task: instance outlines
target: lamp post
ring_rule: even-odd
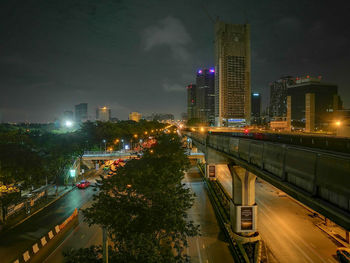
[[[106,140],[104,139],[101,141],[103,142],[105,146],[105,150],[104,150],[106,154]]]

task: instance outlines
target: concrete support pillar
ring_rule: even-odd
[[[255,186],[256,176],[245,169],[241,167],[229,165],[230,170],[232,175],[233,191],[232,196],[233,201],[230,206],[230,215],[233,231],[242,236],[251,236],[255,234],[257,230],[257,206],[255,202]]]
[[[313,93],[309,93],[305,94],[305,120],[306,118],[305,131],[308,132],[313,132],[315,128],[315,94]]]

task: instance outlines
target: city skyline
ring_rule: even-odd
[[[79,5],[28,1],[24,3],[9,1],[2,1],[0,10],[2,23],[0,42],[3,51],[0,55],[0,84],[2,95],[0,99],[0,112],[4,121],[18,122],[22,121],[39,122],[53,121],[61,112],[72,109],[75,104],[84,101],[93,109],[100,105],[108,105],[119,119],[127,119],[128,114],[135,109],[146,114],[153,112],[172,112],[177,119],[186,109],[186,85],[194,81],[193,74],[201,67],[211,67],[214,63],[214,27],[204,10],[199,10],[196,2],[186,2],[186,12],[180,12],[185,2],[167,3],[159,3],[153,0],[137,6],[135,1],[121,2],[108,1],[103,4],[95,4],[91,2],[83,2]],[[350,56],[350,52],[345,48],[349,43],[349,34],[345,27],[338,26],[346,23],[345,6],[337,9],[337,16],[329,12],[328,5],[314,1],[306,3],[300,0],[287,8],[283,3],[268,2],[264,3],[230,3],[220,1],[213,3],[204,3],[204,7],[209,10],[210,15],[228,23],[240,24],[249,23],[251,27],[251,37],[252,53],[251,90],[262,94],[264,109],[267,105],[269,89],[269,83],[285,75],[299,76],[310,75],[322,75],[325,80],[337,84],[345,106],[349,108],[350,91],[347,91],[346,64]],[[40,13],[36,7],[41,4]],[[150,68],[149,60],[154,62]],[[142,85],[138,80],[143,78]]]

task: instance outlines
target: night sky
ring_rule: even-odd
[[[186,110],[186,85],[195,82],[195,73],[198,68],[214,66],[214,32],[213,25],[203,7],[213,16],[230,23],[251,23],[252,71],[252,91],[262,92],[265,106],[269,96],[268,83],[284,75],[302,76],[307,75],[322,76],[324,80],[338,84],[340,93],[346,107],[350,107],[349,77],[350,73],[350,31],[349,27],[350,5],[348,1],[279,1],[187,0],[93,0],[0,0],[0,112],[4,121],[18,122],[22,121],[39,122],[52,121],[66,110],[73,110],[74,105],[83,102],[89,103],[89,115],[94,118],[94,110],[98,105],[111,107],[113,118],[126,119],[130,111],[138,111],[145,115],[155,112],[172,113],[177,117]]]

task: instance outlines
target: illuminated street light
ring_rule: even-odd
[[[139,136],[136,134],[134,134],[134,138],[137,138]]]
[[[146,135],[149,133],[146,131],[143,133]]]
[[[341,124],[341,122],[340,121],[336,121],[335,124],[335,125],[339,127]]]
[[[68,128],[73,126],[73,122],[69,120],[65,121],[65,126],[68,127]]]
[[[70,169],[70,175],[71,177],[75,177],[75,173],[76,173],[75,169]]]

